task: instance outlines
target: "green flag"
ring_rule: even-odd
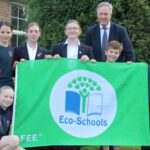
[[[93,64],[89,62],[83,63],[78,60],[61,58],[57,60],[43,60],[29,61],[21,63],[17,66],[16,89],[16,95],[14,104],[13,127],[12,132],[20,137],[22,146],[27,147],[54,145],[132,145],[138,146],[143,145],[148,145],[149,139],[148,107],[148,68],[147,64],[141,63],[126,64],[126,63],[98,63]]]

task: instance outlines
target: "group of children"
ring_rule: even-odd
[[[23,62],[27,60],[31,60],[52,58],[57,59],[61,57],[71,58],[76,59],[80,59],[83,63],[90,60],[90,61],[95,63],[96,61],[94,58],[91,47],[84,44],[80,42],[79,37],[81,33],[81,28],[77,20],[69,20],[65,27],[65,34],[68,39],[64,42],[56,44],[53,48],[52,53],[51,53],[46,49],[39,46],[38,41],[41,34],[41,30],[38,24],[34,22],[28,24],[26,31],[27,40],[26,43],[18,47],[13,50],[9,47],[12,35],[12,29],[11,25],[7,22],[0,22],[0,139],[1,137],[0,144],[0,149],[9,150],[18,150],[24,148],[19,147],[19,138],[14,135],[8,135],[10,127],[12,115],[12,108],[14,92],[13,93],[14,84],[11,73],[13,68],[14,70],[18,63]],[[115,62],[119,57],[122,51],[122,45],[117,41],[112,41],[107,44],[105,52],[106,58],[106,62]],[[58,150],[63,150],[80,149],[80,147],[59,146],[54,148]],[[109,146],[103,146],[103,150],[109,150]],[[119,150],[121,147],[114,147],[114,150]],[[34,148],[37,150],[39,148]]]

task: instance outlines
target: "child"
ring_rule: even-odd
[[[116,62],[120,55],[123,49],[122,45],[117,41],[112,41],[108,43],[106,47],[105,53],[106,57],[106,62]]]
[[[62,57],[74,59],[80,59],[82,63],[89,61],[89,60],[94,63],[95,63],[94,57],[93,54],[92,49],[91,47],[84,44],[80,42],[79,37],[82,31],[79,22],[76,20],[69,20],[66,24],[64,32],[67,38],[66,40],[53,46],[53,48],[52,52],[53,58],[58,58]],[[58,146],[54,149],[59,150],[78,150],[82,147],[78,146]]]
[[[120,55],[123,49],[122,45],[117,41],[112,41],[108,43],[106,47],[105,53],[106,57],[106,62],[113,62],[111,63],[116,62]],[[113,150],[120,150],[120,147],[118,146],[113,146]],[[103,146],[103,150],[109,150],[109,146]]]
[[[14,94],[13,89],[9,86],[4,86],[0,88],[0,140],[1,138],[0,143],[0,149],[3,150],[3,149],[6,150],[20,150],[22,149],[18,147],[19,143],[19,138],[17,136],[13,135],[8,135],[10,127],[12,116],[12,106]],[[7,135],[9,136],[4,136]]]
[[[2,139],[0,141],[0,150],[25,150],[23,148],[19,147],[19,143],[20,141],[18,137],[18,136],[13,135],[10,135],[2,137]]]
[[[59,43],[53,46],[52,54],[54,58],[64,57],[69,58],[75,59],[79,59],[83,62],[85,62],[91,60],[93,62],[95,62],[92,49],[91,47],[84,44],[80,42],[79,37],[80,36],[82,31],[79,22],[76,20],[69,20],[66,25],[64,31],[67,38],[64,42]]]
[[[10,23],[4,21],[0,21],[0,87],[5,86],[3,85],[8,85],[12,87],[14,87],[14,84],[11,76],[12,70],[12,57],[13,53],[11,48],[9,46],[12,35],[12,27]]]
[[[32,22],[30,23],[29,23],[26,29],[26,31],[27,41],[23,44],[22,45],[15,48],[14,49],[14,55],[13,62],[14,62],[13,66],[15,67],[17,63],[22,62],[28,60],[34,60],[38,59],[51,58],[50,52],[46,49],[39,46],[38,41],[41,35],[41,29],[37,22]]]

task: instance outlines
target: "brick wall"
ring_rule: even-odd
[[[11,21],[11,0],[0,0],[0,20]]]

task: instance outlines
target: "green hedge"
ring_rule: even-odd
[[[52,45],[61,41],[64,40],[64,27],[66,23],[69,19],[76,19],[80,22],[83,32],[81,39],[85,38],[84,37],[84,32],[86,31],[87,27],[97,23],[96,11],[96,7],[100,0],[28,0],[29,4],[29,21],[35,21],[39,23],[42,29],[42,36],[40,40],[43,46],[48,47],[46,48],[51,49]],[[150,64],[150,2],[147,0],[112,0],[108,2],[112,3],[114,8],[113,12],[112,21],[119,23],[126,27],[129,33],[130,38],[131,38],[136,55],[136,61],[142,61],[146,62]]]

